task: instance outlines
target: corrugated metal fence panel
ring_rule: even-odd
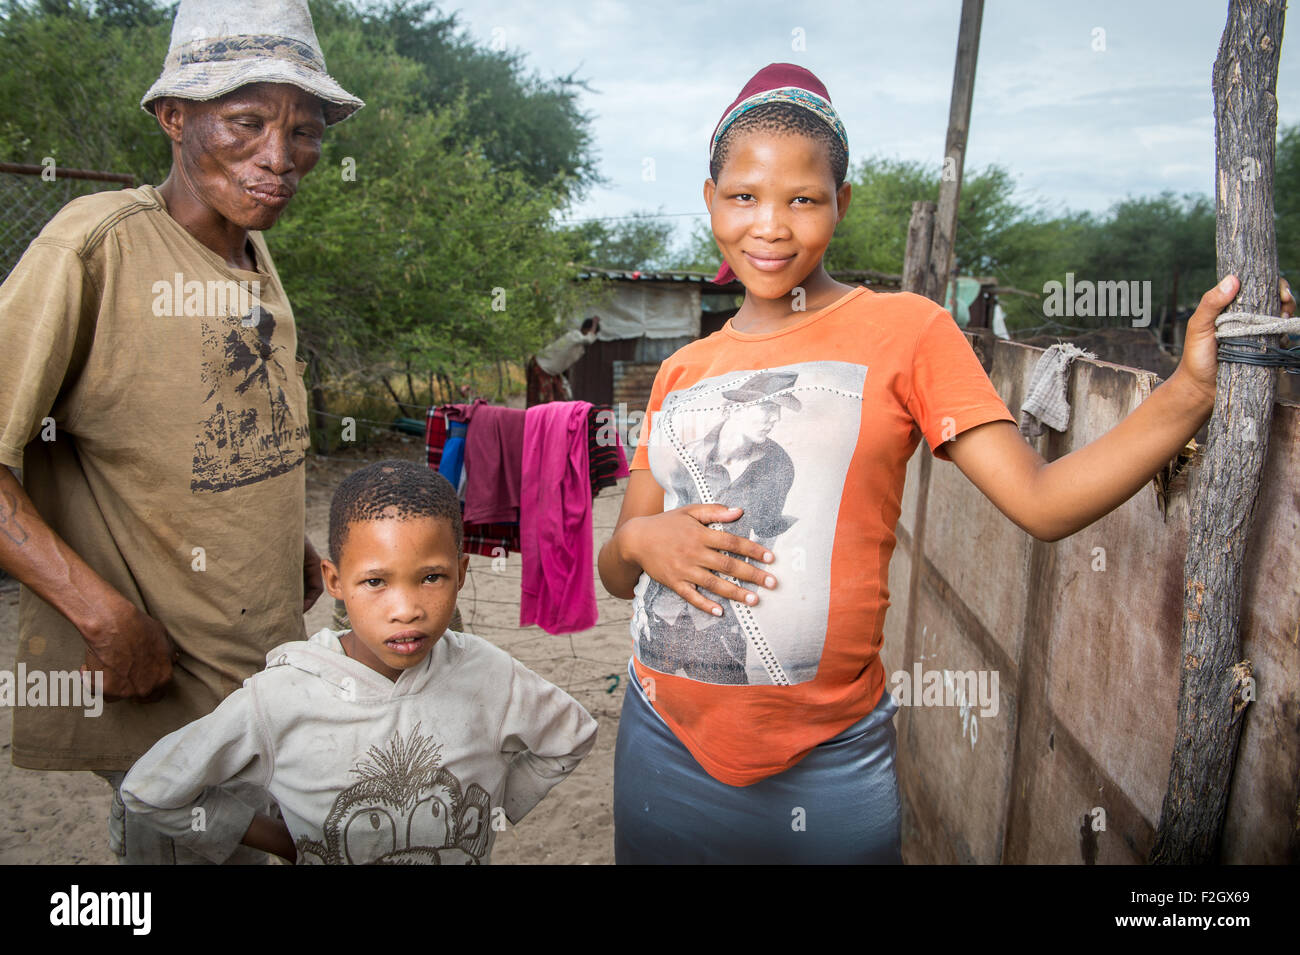
[[[683,346],[695,340],[693,336],[657,339],[645,337],[610,341],[599,341],[588,347],[582,358],[570,369],[569,378],[575,399],[589,401],[596,404],[616,404],[614,367],[616,362],[623,362],[657,366]]]

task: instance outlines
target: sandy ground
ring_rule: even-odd
[[[492,863],[613,863],[612,783],[614,746],[630,648],[627,628],[631,605],[608,596],[596,580],[599,623],[593,630],[569,636],[552,636],[535,627],[518,627],[521,556],[512,553],[503,564],[474,554],[459,605],[467,630],[492,641],[547,679],[570,692],[600,722],[596,748],[518,827],[498,833]],[[89,772],[34,772],[14,767],[9,758],[12,710],[0,706],[0,788],[7,810],[0,819],[0,864],[112,864],[105,827],[110,791],[107,784]],[[340,452],[329,458],[309,457],[307,473],[307,530],[319,552],[327,550],[329,501],[336,485],[360,465],[385,457],[424,461],[423,441],[391,436],[364,452]],[[13,669],[17,645],[18,587],[11,579],[0,583],[0,668]],[[610,534],[622,501],[625,480],[601,492],[594,502],[594,552]],[[334,611],[331,598],[324,596],[305,617],[308,633],[329,625]]]

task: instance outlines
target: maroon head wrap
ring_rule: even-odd
[[[828,124],[841,140],[847,153],[848,145],[845,130],[830,102],[829,94],[822,82],[808,70],[795,64],[773,63],[763,68],[748,81],[736,99],[726,108],[710,140],[710,161],[716,151],[719,140],[738,118],[753,108],[775,102],[788,103],[808,110]],[[735,274],[724,260],[713,282],[717,284],[725,284],[735,279]]]

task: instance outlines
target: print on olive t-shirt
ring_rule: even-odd
[[[276,317],[271,311],[256,304],[244,318],[218,317],[202,319],[202,381],[207,389],[201,410],[204,414],[195,442],[191,488],[194,492],[223,490],[252,483],[287,472],[303,462],[309,434],[306,422],[294,415],[282,383],[291,379],[288,364],[294,360],[284,344],[276,342]]]

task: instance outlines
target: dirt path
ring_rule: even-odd
[[[596,581],[600,623],[592,630],[572,636],[552,636],[535,627],[519,628],[520,555],[512,554],[503,563],[474,554],[459,605],[467,630],[494,642],[544,677],[568,691],[600,722],[596,747],[579,768],[514,829],[498,834],[493,863],[613,863],[612,787],[613,754],[629,652],[629,603],[609,597]],[[89,772],[35,772],[16,768],[9,762],[11,709],[0,706],[0,790],[8,808],[0,820],[0,864],[61,863],[112,863],[105,833],[109,786]],[[424,447],[421,440],[393,435],[363,452],[342,452],[328,459],[309,457],[307,473],[307,532],[320,552],[327,550],[329,501],[337,484],[357,467],[382,457],[423,461]],[[18,588],[9,579],[0,588],[0,668],[13,670],[17,646]],[[601,492],[594,502],[594,536],[596,548],[609,536],[620,506],[626,480]],[[327,595],[305,616],[308,633],[330,625],[333,607]]]

